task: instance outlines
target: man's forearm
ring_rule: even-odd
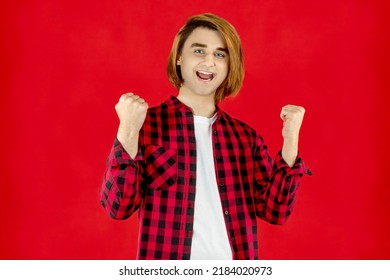
[[[118,129],[117,138],[118,140],[122,145],[125,150],[129,155],[133,160],[136,156],[138,152],[138,150],[139,132],[125,132],[124,133],[125,129],[121,124]]]
[[[298,137],[291,139],[285,139],[283,144],[282,151],[282,156],[284,160],[291,168],[295,163],[298,153]]]

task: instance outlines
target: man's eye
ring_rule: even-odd
[[[216,57],[221,58],[225,58],[226,57],[225,53],[219,53],[219,52],[215,54]]]
[[[204,54],[204,50],[200,49],[195,49],[195,51],[194,52],[198,54]]]

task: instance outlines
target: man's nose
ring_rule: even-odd
[[[204,58],[204,64],[209,67],[215,66],[215,58],[214,54],[207,54]]]

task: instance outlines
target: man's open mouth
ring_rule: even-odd
[[[199,79],[206,81],[210,81],[214,78],[214,74],[210,72],[206,71],[196,71],[196,75],[197,75]]]

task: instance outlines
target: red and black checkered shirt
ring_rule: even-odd
[[[171,96],[163,104],[149,109],[144,125],[140,132],[139,149],[137,156],[132,160],[117,139],[107,160],[107,166],[101,190],[101,203],[113,219],[125,219],[139,209],[140,225],[138,259],[190,259],[194,217],[194,207],[196,196],[196,147],[193,112],[175,97]],[[283,224],[290,215],[295,202],[296,192],[303,174],[311,174],[299,156],[291,169],[278,153],[273,164],[262,138],[250,127],[244,123],[231,117],[217,106],[217,118],[212,127],[212,137],[216,177],[227,231],[234,259],[258,259],[258,249],[256,216],[272,224]]]

